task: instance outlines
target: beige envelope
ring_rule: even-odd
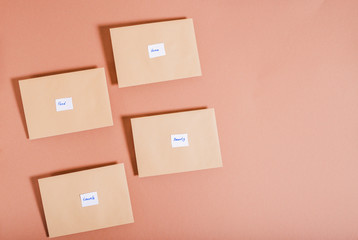
[[[222,167],[222,163],[218,136],[214,109],[199,110],[137,118],[131,119],[135,150],[139,177],[151,176],[165,174],[212,168]]]
[[[107,166],[51,177],[39,179],[39,184],[44,211],[46,219],[49,237],[55,237],[109,227],[130,223],[134,222],[125,172],[123,163]]]
[[[193,23],[192,19],[185,19],[169,21],[115,28],[110,29],[112,43],[119,87],[125,87],[177,79],[197,76],[201,76],[201,71]]]
[[[30,139],[33,139],[98,128],[114,125],[113,124],[109,98],[104,69],[99,67],[98,69],[93,69],[55,75],[35,78],[19,81],[20,88],[27,126]]]

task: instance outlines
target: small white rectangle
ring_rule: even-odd
[[[182,147],[186,147],[189,146],[188,138],[188,134],[172,134],[171,136],[171,140],[172,148]]]
[[[59,111],[72,110],[73,108],[72,97],[68,98],[64,98],[56,99],[56,111],[59,112]]]
[[[80,195],[82,206],[83,207],[91,206],[93,205],[97,205],[99,204],[98,199],[97,192],[91,192],[89,193],[85,193]]]
[[[164,47],[164,43],[157,43],[159,44],[148,45],[148,48],[149,58],[154,58],[166,55],[165,49]]]

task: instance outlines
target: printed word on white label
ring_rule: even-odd
[[[68,98],[64,98],[56,99],[56,111],[59,112],[59,111],[72,110],[73,108],[72,97]]]
[[[164,47],[164,43],[157,43],[159,44],[148,45],[148,48],[149,58],[154,58],[166,55],[165,49]]]
[[[189,146],[188,138],[188,134],[174,134],[172,135],[171,136],[171,140],[172,148],[182,147],[186,147]]]
[[[82,207],[86,207],[94,205],[98,205],[99,201],[98,203],[98,197],[97,192],[91,192],[89,193],[85,193],[80,195]]]

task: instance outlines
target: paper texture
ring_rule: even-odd
[[[196,41],[193,23],[192,19],[185,19],[181,20],[176,20],[115,28],[110,29],[114,57],[119,87],[125,87],[138,85],[197,76],[201,76],[201,70]]]
[[[39,184],[46,221],[50,237],[54,237],[120,225],[134,222],[125,172],[123,163],[66,174],[47,178],[39,179]],[[87,206],[83,206],[81,195],[86,194],[86,196],[91,203]],[[95,191],[97,199],[93,198]]]
[[[131,119],[136,158],[139,177],[152,176],[164,174],[183,172],[211,168],[222,167],[222,163],[218,136],[214,109],[199,110],[137,118]],[[175,145],[173,148],[173,138],[176,134],[179,141],[182,140],[182,146]]]
[[[112,117],[105,75],[103,68],[86,70],[23,80],[19,81],[20,88],[27,126],[30,140],[33,139],[98,128],[113,125]]]

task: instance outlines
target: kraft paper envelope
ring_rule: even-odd
[[[192,19],[184,19],[170,21],[144,24],[126,27],[112,28],[110,31],[119,88],[125,87],[177,79],[197,76],[201,76],[201,71],[193,23]]]
[[[113,124],[109,98],[104,69],[102,68],[93,69],[55,75],[35,78],[19,81],[21,94],[29,136],[30,139],[33,139],[98,128],[114,125]]]
[[[204,169],[222,167],[222,163],[218,136],[214,109],[199,110],[137,118],[131,118],[133,137],[139,177],[151,176],[165,174],[183,172]]]
[[[110,227],[134,222],[124,166],[122,163],[108,166],[51,177],[39,179],[39,184],[43,206],[49,234],[49,237],[54,237]]]

